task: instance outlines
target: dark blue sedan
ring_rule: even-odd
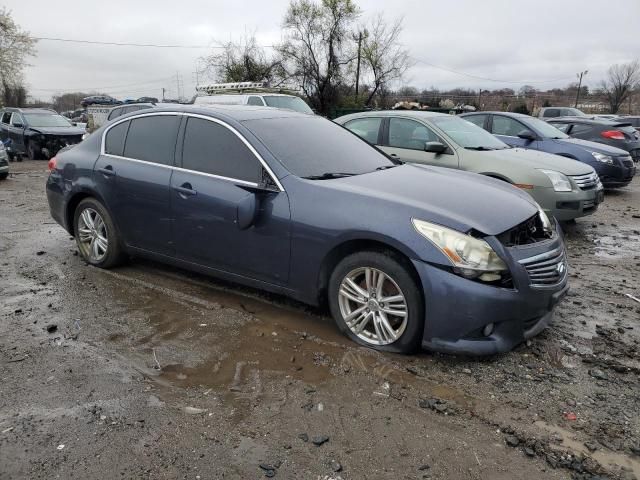
[[[46,189],[52,217],[75,237],[81,256],[91,265],[109,269],[131,253],[288,296],[315,305],[327,302],[340,329],[356,342],[381,350],[407,352],[423,347],[436,350],[484,354],[506,351],[545,328],[551,320],[554,308],[567,290],[567,267],[562,235],[528,195],[503,182],[478,175],[437,168],[400,164],[341,127],[320,117],[257,107],[193,107],[175,106],[128,114],[102,127],[77,146],[52,159]]]
[[[537,150],[560,155],[589,164],[595,169],[603,185],[608,188],[624,187],[631,182],[636,171],[636,166],[628,151],[598,143],[570,137],[555,127],[546,122],[526,115],[506,112],[474,112],[460,116],[492,133],[510,146]]]

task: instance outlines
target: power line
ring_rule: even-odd
[[[169,76],[161,79],[153,80],[148,81],[122,85],[100,86],[94,87],[70,88],[66,87],[62,88],[33,88],[33,90],[53,92],[65,91],[68,92],[78,91],[95,90],[120,89],[118,88],[135,87],[156,84],[171,81],[175,76]]]
[[[109,42],[78,39],[71,39],[47,37],[31,37],[40,41],[52,41],[72,43],[97,45],[116,46],[146,47],[157,48],[172,48],[195,49],[221,49],[226,48],[225,46],[205,45],[190,45],[168,44],[133,43],[117,42]],[[274,45],[262,45],[263,48],[274,48]]]
[[[434,64],[425,60],[413,57],[414,61],[445,71],[456,74],[476,79],[500,83],[527,84],[552,83],[564,80],[572,79],[574,77],[566,77],[549,80],[542,80],[538,81],[532,80],[501,80],[484,77],[455,70],[449,68]]]

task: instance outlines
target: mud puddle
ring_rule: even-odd
[[[615,469],[623,467],[633,472],[636,477],[640,479],[640,462],[625,455],[606,450],[597,450],[593,452],[589,451],[585,444],[575,439],[573,433],[558,426],[548,424],[542,421],[538,421],[533,423],[539,428],[547,432],[558,436],[561,440],[561,444],[556,446],[550,445],[560,450],[567,450],[575,454],[585,455],[592,458],[605,467]]]
[[[638,256],[640,251],[640,231],[636,229],[621,229],[617,230],[607,230],[605,235],[594,236],[593,240],[595,247],[595,252],[596,256],[600,257],[617,259],[620,258],[632,258]]]
[[[357,346],[342,335],[331,319],[303,306],[292,306],[286,299],[277,305],[259,297],[247,296],[220,289],[205,279],[141,264],[114,272],[101,272],[115,278],[112,296],[119,299],[128,316],[140,320],[139,333],[114,332],[107,337],[112,343],[129,344],[129,356],[135,357],[156,381],[164,385],[184,388],[199,387],[238,394],[257,394],[263,389],[263,383],[270,380],[297,380],[312,385],[322,384],[342,375],[356,375],[367,378],[379,386],[387,382],[409,388],[419,395],[451,400],[467,408],[475,404],[474,399],[457,389],[440,384],[437,380],[409,373],[406,368],[415,357],[381,353]],[[136,325],[126,325],[125,329],[137,330]],[[389,394],[384,387],[378,394],[385,396]]]

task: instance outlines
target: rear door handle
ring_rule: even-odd
[[[197,191],[193,189],[190,183],[184,183],[180,186],[176,187],[173,188],[184,198],[187,196],[193,196],[197,194]]]
[[[98,171],[99,172],[106,176],[115,176],[115,171],[111,165],[109,165],[103,168],[99,168]]]

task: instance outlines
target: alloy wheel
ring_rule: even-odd
[[[97,263],[104,259],[108,250],[108,237],[106,225],[101,215],[95,210],[91,208],[86,208],[79,214],[77,227],[78,243],[84,257],[92,262]]]
[[[338,292],[340,312],[347,326],[353,334],[365,342],[374,345],[388,345],[399,339],[406,329],[408,317],[408,311],[406,298],[398,285],[389,275],[378,269],[370,267],[362,267],[353,270],[346,275],[342,281]]]

